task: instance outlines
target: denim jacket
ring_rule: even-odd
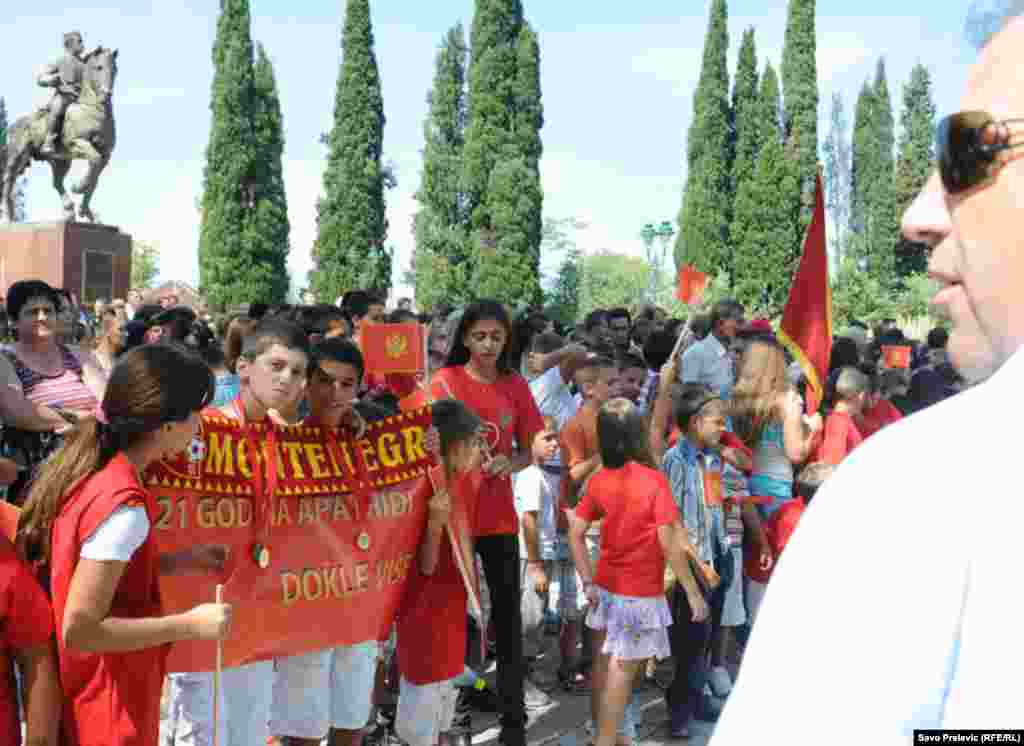
[[[729,548],[722,505],[707,506],[705,502],[703,472],[707,470],[722,472],[723,462],[718,453],[711,451],[700,451],[684,437],[665,454],[662,469],[669,481],[675,501],[679,509],[691,543],[697,551],[700,559],[705,562],[713,562],[715,556],[725,553]]]

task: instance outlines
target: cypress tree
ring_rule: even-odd
[[[523,249],[529,256],[536,282],[531,286],[532,300],[539,303],[541,299],[540,274],[540,252],[543,224],[542,220],[543,192],[540,181],[539,165],[543,150],[540,131],[544,124],[540,74],[540,48],[536,34],[529,24],[524,22],[517,44],[517,71],[514,131],[517,142],[517,150],[521,155],[528,174],[524,174],[531,184],[520,194],[519,200],[530,200],[520,207],[526,211],[524,218],[525,243]]]
[[[896,218],[896,204],[894,166],[895,131],[891,100],[887,83],[884,59],[880,59],[877,66],[873,95],[874,128],[876,153],[874,157],[872,180],[868,193],[869,220],[867,233],[868,245],[869,271],[886,287],[892,287],[896,281],[894,266],[895,248],[899,238],[899,228]]]
[[[874,127],[874,91],[866,80],[856,102],[852,146],[850,230],[858,239],[856,248],[859,259],[863,249],[863,235],[867,221],[868,205],[868,196],[875,168],[876,138]]]
[[[826,192],[825,206],[832,223],[830,239],[836,274],[842,265],[843,256],[848,240],[850,217],[851,187],[850,183],[851,149],[844,103],[840,92],[833,92],[829,133],[823,145],[825,160],[824,172]]]
[[[477,297],[493,298],[512,306],[536,303],[541,297],[538,272],[528,243],[531,226],[536,205],[540,203],[540,180],[537,172],[531,169],[523,157],[500,160],[492,171],[487,191],[492,228],[487,240],[479,245],[470,284]]]
[[[285,147],[282,113],[273,66],[262,45],[258,44],[254,72],[255,110],[253,123],[256,144],[254,205],[249,233],[250,250],[256,262],[249,275],[249,282],[255,285],[254,296],[270,303],[282,303],[286,301],[289,288],[287,260],[290,249],[290,231],[282,161]]]
[[[476,0],[470,37],[469,114],[465,138],[463,183],[473,228],[485,230],[492,228],[487,201],[487,189],[493,169],[498,161],[516,153],[514,132],[519,35],[524,23],[522,6],[520,0]]]
[[[539,46],[534,32],[524,20],[521,0],[476,0],[470,39],[468,119],[463,152],[463,187],[471,232],[472,258],[469,274],[473,294],[495,296],[517,304],[537,302],[540,298],[539,269],[542,196],[538,166],[542,150],[539,130],[543,123],[539,68]],[[491,288],[496,276],[510,278],[501,288]]]
[[[390,287],[391,256],[384,244],[387,230],[384,194],[386,173],[382,163],[383,131],[385,123],[380,78],[374,47],[374,40],[368,0],[348,0],[341,41],[342,55],[336,90],[333,126],[327,138],[328,152],[323,194],[317,205],[318,234],[313,249],[315,268],[310,275],[311,285],[319,297],[333,299],[352,289],[386,290]]]
[[[779,199],[780,195],[793,194],[799,182],[795,159],[785,151],[781,124],[778,79],[770,62],[766,67],[759,94],[758,121],[762,123],[764,137],[759,150],[753,175],[739,186],[732,232],[735,248],[733,294],[746,308],[773,315],[784,307],[800,252],[799,205],[795,199]]]
[[[732,189],[734,196],[740,185],[753,173],[761,140],[761,127],[757,121],[758,105],[758,71],[754,29],[750,28],[744,33],[738,57],[737,71],[734,81],[731,111],[733,118],[734,160],[732,166]]]
[[[428,114],[424,124],[423,168],[420,187],[415,196],[422,207],[414,217],[415,252],[413,258],[413,273],[416,297],[421,307],[430,308],[441,302],[460,302],[468,299],[467,263],[469,259],[468,224],[464,193],[461,188],[461,163],[466,123],[465,69],[467,50],[463,28],[460,22],[448,32],[436,57],[433,85],[427,96]]]
[[[818,82],[816,65],[815,0],[790,0],[785,35],[781,71],[785,113],[785,137],[790,140],[797,160],[802,206],[809,208],[813,203],[813,193],[817,163]],[[804,225],[810,222],[810,209],[806,209],[802,216]]]
[[[912,70],[909,83],[904,87],[900,137],[895,180],[895,190],[897,218],[901,219],[903,214],[926,183],[934,166],[933,134],[935,125],[935,106],[932,99],[931,78],[927,68],[919,63]],[[895,266],[897,277],[902,280],[912,273],[925,271],[927,264],[926,247],[922,244],[910,242],[901,236],[896,249]]]
[[[248,0],[223,0],[213,50],[214,73],[211,100],[211,129],[206,154],[199,246],[200,286],[213,307],[267,300],[258,294],[263,290],[260,282],[250,282],[250,277],[261,274],[250,240],[250,227],[255,200],[257,147],[253,129],[255,106],[253,57]]]
[[[687,177],[677,222],[680,227],[674,251],[677,266],[688,262],[704,272],[715,273],[724,270],[732,277],[731,259],[728,244],[729,217],[732,200],[729,191],[731,168],[729,113],[729,83],[726,57],[728,47],[727,8],[725,0],[713,0],[704,45],[702,67],[698,86],[694,96],[693,117],[687,137]]]

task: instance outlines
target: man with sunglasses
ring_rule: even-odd
[[[953,322],[947,352],[959,372],[979,385],[885,429],[850,456],[816,495],[772,577],[736,687],[711,742],[715,746],[761,743],[917,743],[914,729],[1021,729],[1024,725],[1020,694],[1006,674],[1024,668],[1024,651],[1009,626],[1021,611],[1018,528],[1024,523],[1024,506],[999,467],[1020,462],[1017,439],[985,437],[1001,426],[1016,427],[1024,417],[1020,386],[1024,371],[1024,162],[1019,159],[1024,98],[1019,72],[1024,59],[1024,2],[1012,0],[985,14],[974,13],[972,28],[986,36],[961,101],[961,112],[943,120],[937,128],[937,169],[903,217],[904,235],[931,248],[929,274],[941,286],[932,303]]]

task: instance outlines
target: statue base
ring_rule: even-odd
[[[0,286],[4,295],[14,282],[32,279],[43,280],[55,288],[68,290],[77,296],[80,303],[91,304],[97,299],[125,298],[130,287],[131,270],[132,238],[115,226],[61,221],[50,223],[14,223],[0,226]]]

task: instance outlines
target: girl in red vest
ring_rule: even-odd
[[[198,414],[214,394],[214,378],[204,362],[182,349],[168,345],[147,345],[128,352],[113,368],[102,404],[68,436],[60,450],[41,468],[27,499],[18,529],[27,555],[48,565],[58,646],[60,676],[65,698],[62,731],[68,746],[157,746],[159,730],[160,696],[169,644],[179,640],[223,638],[228,628],[230,606],[206,603],[182,614],[164,615],[158,589],[158,575],[201,564],[198,551],[159,556],[151,527],[157,516],[156,500],[141,485],[139,474],[162,457],[185,450],[197,431]]]

